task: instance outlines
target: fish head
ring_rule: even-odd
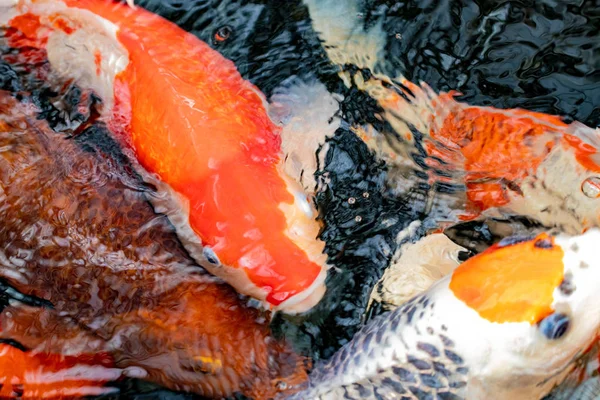
[[[281,127],[269,118],[265,96],[251,83],[243,79],[235,65],[205,43],[176,25],[139,7],[130,7],[120,2],[93,0],[21,0],[12,7],[8,26],[25,34],[12,46],[32,45],[46,50],[52,73],[87,90],[92,90],[102,99],[101,116],[142,178],[158,189],[149,197],[156,211],[168,215],[187,251],[202,267],[225,280],[240,292],[259,300],[268,308],[291,313],[306,312],[323,298],[328,265],[323,241],[319,239],[320,223],[310,195],[285,169],[285,148],[282,144]]]
[[[552,236],[545,234],[527,238],[508,238],[460,265],[448,279],[448,287],[454,298],[468,308],[458,307],[450,318],[462,320],[459,328],[454,330],[452,337],[462,344],[461,352],[469,365],[471,385],[469,393],[480,396],[497,392],[506,398],[517,395],[541,396],[548,393],[553,386],[561,382],[575,366],[576,362],[595,341],[600,325],[600,267],[596,253],[600,239],[600,230],[592,229],[579,236]]]

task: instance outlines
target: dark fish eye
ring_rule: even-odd
[[[462,262],[463,262],[467,260],[475,255],[472,251],[468,250],[462,251],[463,250],[459,251],[457,255],[457,259]]]
[[[565,335],[570,325],[570,321],[568,316],[564,314],[560,313],[553,313],[547,317],[542,320],[539,324],[539,328],[544,335],[549,339],[553,340],[558,339]]]
[[[215,42],[220,43],[226,41],[230,36],[232,32],[232,28],[230,26],[226,25],[217,29],[214,34],[214,38]]]
[[[208,246],[203,248],[203,254],[207,261],[214,265],[220,265],[220,261],[218,257],[214,251],[209,247]]]

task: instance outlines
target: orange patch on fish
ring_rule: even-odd
[[[40,30],[42,26],[39,16],[28,13],[19,15],[10,20],[10,29],[7,33],[8,42],[11,46],[16,48],[23,47],[39,47],[45,45],[47,41],[47,35],[40,35]]]
[[[94,53],[94,60],[96,68],[96,75],[100,76],[101,72],[102,54],[99,50],[96,50]]]
[[[76,26],[72,26],[70,22],[59,16],[53,16],[49,18],[52,22],[54,27],[60,30],[69,35],[76,31],[77,27]]]
[[[111,128],[120,127],[117,132],[133,149],[141,165],[178,193],[189,206],[189,224],[204,246],[209,246],[224,266],[242,270],[254,286],[266,293],[266,301],[275,306],[309,289],[321,277],[324,266],[312,259],[313,251],[321,259],[324,244],[317,242],[318,228],[314,232],[314,242],[304,247],[298,242],[309,243],[313,237],[296,239],[297,228],[291,229],[284,207],[295,207],[295,191],[290,190],[290,182],[280,171],[282,161],[280,128],[269,119],[262,96],[253,85],[242,79],[234,64],[194,36],[165,20],[140,8],[131,9],[119,3],[96,0],[67,0],[68,7],[86,9],[118,26],[117,39],[128,52],[129,58],[126,69],[117,76],[114,86],[115,104]]]
[[[576,160],[585,168],[591,171],[596,172],[600,172],[600,166],[598,163],[600,160],[598,154],[598,149],[575,136],[567,134],[563,136],[564,143],[568,146],[574,149],[575,153]],[[596,156],[597,159],[594,159],[593,156]]]
[[[551,237],[543,233],[534,239],[505,246],[496,245],[484,252],[464,262],[454,271],[449,286],[456,297],[478,313],[483,318],[491,322],[501,323],[508,322],[527,322],[534,324],[553,312],[552,307],[554,291],[563,280],[564,270],[563,258],[564,252],[560,246],[556,245]]]
[[[112,360],[105,354],[82,356],[64,356],[53,354],[34,353],[29,351],[25,352],[10,345],[0,344],[0,398],[72,398],[104,393],[107,389],[102,387],[109,381],[108,377],[102,380],[102,374],[97,373],[98,369],[107,368],[108,371],[112,366]]]
[[[537,169],[554,146],[554,142],[545,136],[550,129],[544,124],[538,122],[533,118],[540,118],[551,123],[565,125],[557,118],[541,114],[518,111],[508,115],[496,110],[488,110],[478,107],[454,108],[443,122],[440,129],[431,130],[431,137],[441,143],[447,150],[430,145],[428,149],[432,155],[457,165],[464,162],[465,178],[468,189],[467,195],[470,201],[481,209],[500,206],[508,203],[506,183],[518,182]]]

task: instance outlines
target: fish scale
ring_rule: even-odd
[[[424,292],[394,310],[374,318],[329,360],[318,365],[311,375],[309,387],[291,399],[483,399],[540,399],[564,382],[577,383],[582,357],[589,354],[582,351],[593,343],[600,324],[597,287],[600,282],[600,272],[595,254],[596,243],[600,238],[600,230],[594,228],[579,236],[550,236],[541,234],[533,238],[514,237],[504,240],[461,264],[457,269]],[[590,380],[579,392],[593,391],[594,380]],[[559,387],[558,393],[566,391],[570,386]]]
[[[370,398],[393,399],[401,398],[412,399],[440,398],[445,399],[459,398],[464,395],[468,370],[453,343],[447,336],[448,327],[440,325],[435,328],[430,322],[435,304],[424,294],[413,299],[391,313],[377,317],[359,333],[349,346],[343,348],[326,363],[320,366],[311,376],[311,384],[314,388],[293,398],[344,399],[365,399]],[[353,383],[335,386],[342,381],[350,381]],[[368,378],[360,379],[365,375],[373,375]]]

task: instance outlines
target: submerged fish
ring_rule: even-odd
[[[560,117],[518,109],[506,110],[489,107],[478,107],[454,101],[455,93],[437,95],[425,84],[418,86],[406,81],[400,86],[391,81],[372,79],[365,81],[355,75],[354,79],[365,90],[374,95],[383,109],[383,116],[395,130],[381,134],[367,127],[357,127],[356,131],[365,140],[386,160],[401,172],[389,180],[400,192],[407,176],[402,171],[417,168],[431,187],[432,195],[432,204],[438,203],[449,211],[438,216],[441,226],[486,215],[518,215],[534,219],[548,227],[559,227],[562,231],[576,234],[600,224],[600,132],[577,122],[566,124]]]
[[[299,183],[285,174],[280,129],[268,118],[264,98],[252,85],[241,78],[234,66],[203,42],[160,17],[141,9],[103,0],[61,1],[24,1],[3,10],[2,23],[27,34],[29,45],[45,48],[53,70],[63,77],[75,80],[81,87],[94,90],[104,101],[103,117],[115,135],[131,152],[144,178],[158,187],[160,191],[151,199],[157,210],[168,215],[185,247],[198,262],[212,273],[224,279],[242,293],[255,297],[275,309],[290,312],[306,311],[316,304],[324,294],[327,268],[323,242],[317,239],[320,228],[312,202]]]
[[[600,230],[594,228],[581,235],[553,237],[545,234],[532,238],[508,238],[484,252],[465,261],[450,275],[441,280],[428,290],[394,311],[381,315],[366,326],[330,360],[317,367],[312,373],[310,389],[297,395],[298,399],[365,399],[369,398],[446,399],[540,399],[573,372],[578,360],[593,342],[600,328],[600,270],[596,253]]]
[[[29,350],[30,355],[22,355],[24,376],[16,368],[10,382],[17,388],[30,388],[51,382],[49,375],[56,379],[54,388],[77,390],[77,382],[71,381],[72,363],[62,367],[51,359],[44,359],[43,354],[77,357],[88,354],[107,354],[113,363],[109,372],[102,368],[79,368],[88,386],[103,388],[101,383],[123,376],[145,379],[176,390],[183,390],[211,397],[227,397],[237,393],[256,398],[268,398],[306,382],[305,360],[271,335],[266,315],[248,306],[236,291],[195,264],[183,249],[167,219],[156,214],[146,199],[140,182],[135,185],[128,176],[126,160],[102,123],[91,123],[73,140],[51,130],[45,121],[37,120],[38,110],[27,92],[18,92],[15,97],[0,90],[0,278],[22,295],[14,296],[0,313],[0,337]],[[41,299],[39,307],[23,301],[24,295]],[[42,373],[42,383],[31,371]]]
[[[111,367],[112,360],[104,354],[72,356],[67,356],[56,354],[45,354],[19,349],[9,344],[0,344],[0,398],[71,398],[77,396],[86,396],[107,394],[115,391],[115,388],[105,387],[101,385],[109,381],[115,381],[123,375],[123,370]]]

